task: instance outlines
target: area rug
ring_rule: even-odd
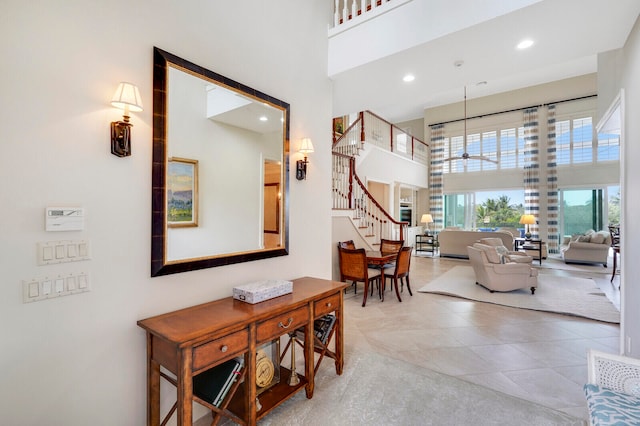
[[[533,266],[543,269],[551,269],[584,272],[592,274],[597,274],[612,275],[612,270],[613,261],[612,257],[608,257],[608,267],[604,268],[602,264],[579,264],[565,263],[561,256],[555,255],[551,255],[547,259],[543,259],[542,265],[539,265],[537,260],[533,260]]]
[[[310,400],[306,399],[304,392],[300,392],[259,421],[262,426],[301,425],[323,426],[330,425],[386,425],[480,425],[583,425],[582,420],[570,416],[564,413],[421,367],[371,352],[347,353],[343,375],[337,376],[331,362],[323,362],[316,377],[314,397]]]
[[[441,294],[490,303],[519,308],[558,313],[572,315],[612,323],[620,323],[620,313],[606,296],[591,279],[540,274],[538,278],[538,286],[534,295],[527,289],[516,290],[511,292],[496,292],[492,293],[483,287],[475,284],[475,276],[471,266],[456,266],[418,290],[420,292]]]

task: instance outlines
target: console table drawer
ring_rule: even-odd
[[[301,326],[307,325],[309,321],[309,314],[308,307],[305,306],[278,316],[257,324],[257,341],[261,342],[272,339],[294,330]]]
[[[192,369],[197,370],[229,356],[235,354],[245,352],[248,348],[248,329],[243,330],[233,333],[215,340],[193,348],[193,360]]]
[[[321,316],[334,311],[340,306],[340,294],[337,294],[330,296],[315,302],[314,307],[314,315],[317,317]]]

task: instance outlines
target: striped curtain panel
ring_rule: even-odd
[[[536,223],[528,226],[534,239],[539,238],[539,228],[538,230],[539,214],[540,186],[540,172],[539,139],[538,134],[539,130],[538,119],[538,107],[530,108],[524,110],[524,138],[525,142],[524,151],[524,164],[525,214],[530,214],[534,215],[536,219]]]
[[[547,207],[548,229],[548,251],[551,253],[559,253],[559,210],[557,180],[556,142],[556,133],[555,120],[556,109],[555,105],[549,105],[547,115],[548,123],[547,146]]]
[[[430,213],[434,221],[434,230],[438,231],[443,228],[443,172],[444,150],[444,124],[431,126],[430,153],[429,187]]]

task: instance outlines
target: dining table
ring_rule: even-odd
[[[384,266],[394,262],[397,257],[397,253],[390,252],[372,251],[366,251],[367,262],[370,267],[379,268],[381,273],[380,277],[379,292],[380,301],[384,301]]]

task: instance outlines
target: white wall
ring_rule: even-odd
[[[145,335],[135,322],[145,317],[230,295],[232,286],[262,278],[293,278],[305,275],[331,277],[330,231],[330,152],[331,86],[327,76],[327,24],[330,14],[328,2],[246,0],[235,2],[149,0],[94,2],[76,0],[27,2],[4,0],[0,17],[0,53],[4,59],[0,111],[3,153],[0,160],[3,182],[0,197],[3,211],[11,215],[1,222],[0,270],[3,293],[0,299],[0,403],[1,423],[9,425],[142,425],[146,417]],[[152,89],[152,50],[156,46],[285,101],[291,104],[291,149],[297,151],[301,137],[311,137],[317,150],[311,155],[307,180],[298,182],[290,172],[290,256],[155,278],[150,277]],[[122,112],[108,105],[118,81],[135,82],[141,89],[145,111],[133,114],[133,155],[125,159],[110,155],[108,122],[121,119]],[[92,292],[23,305],[21,279],[80,271],[90,273]],[[49,266],[36,266],[36,242],[62,239],[89,239],[93,256],[89,261]],[[53,233],[44,231],[44,208],[53,205],[82,205],[87,213],[84,231]],[[291,164],[302,156],[296,153],[291,156]]]
[[[640,264],[634,260],[640,258],[640,248],[635,242],[635,236],[640,234],[640,223],[634,219],[640,209],[640,199],[637,195],[637,189],[640,184],[640,169],[636,166],[640,157],[640,145],[637,141],[640,137],[640,122],[637,118],[640,114],[640,82],[637,77],[640,73],[640,20],[637,21],[622,51],[622,68],[620,86],[624,91],[625,95],[623,136],[624,140],[621,152],[622,166],[622,190],[621,249],[622,257],[621,286],[623,306],[622,329],[622,337],[624,341],[628,336],[631,341],[631,348],[624,347],[624,352],[635,357],[640,357],[640,309],[640,287],[636,285],[637,280],[633,277],[640,277]]]

